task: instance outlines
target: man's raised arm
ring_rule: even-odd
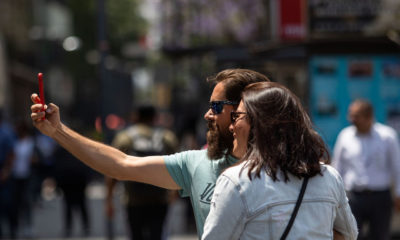
[[[31,107],[31,116],[34,126],[42,133],[52,138],[73,155],[90,167],[99,172],[110,177],[121,180],[128,180],[142,182],[169,189],[180,189],[170,175],[166,167],[164,160],[162,156],[143,157],[136,157],[127,155],[117,149],[99,142],[94,141],[81,135],[64,125],[60,120],[59,108],[54,104],[45,105],[45,112],[41,111],[43,107],[39,102],[40,100],[37,94],[32,94],[31,98],[34,104]]]

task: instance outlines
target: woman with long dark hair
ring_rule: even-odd
[[[323,140],[313,128],[309,117],[301,104],[300,100],[290,91],[278,83],[268,82],[250,84],[242,94],[242,99],[236,111],[231,112],[231,124],[230,129],[233,133],[234,138],[233,147],[233,154],[241,160],[238,164],[224,171],[219,178],[215,189],[210,212],[205,223],[203,239],[286,239],[332,239],[336,230],[346,239],[356,239],[358,234],[355,220],[351,212],[340,175],[330,166],[326,165],[329,161],[329,154]]]

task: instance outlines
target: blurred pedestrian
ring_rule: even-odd
[[[211,208],[205,224],[203,238],[208,240],[265,239],[333,239],[335,231],[339,232],[346,239],[357,239],[357,228],[349,206],[341,177],[335,169],[322,163],[329,161],[329,153],[322,139],[312,127],[311,121],[302,106],[299,99],[286,88],[277,83],[269,82],[250,84],[244,89],[241,101],[236,111],[232,111],[230,129],[233,133],[233,155],[242,161],[238,164],[225,170],[218,179],[211,204]]]
[[[161,240],[164,221],[167,212],[168,204],[168,190],[148,184],[126,181],[124,183],[125,187],[124,202],[129,230],[131,240],[138,240],[147,239],[156,240]],[[115,147],[128,154],[138,156],[145,156],[162,155],[174,153],[178,148],[178,141],[174,133],[167,129],[153,125],[157,115],[155,107],[150,105],[138,106],[137,113],[137,122],[118,133],[111,144]],[[107,178],[107,196],[106,203],[108,217],[112,219],[113,213],[113,208],[112,197],[113,189],[116,183],[116,179]]]
[[[63,202],[64,236],[67,237],[71,237],[73,233],[73,223],[74,216],[79,216],[82,224],[81,226],[82,236],[88,236],[90,233],[90,222],[86,194],[86,188],[90,179],[90,169],[63,148],[59,146],[55,149],[54,157],[55,161],[54,172],[54,176],[57,186],[63,192]]]
[[[32,237],[32,188],[31,181],[32,165],[35,160],[34,149],[34,139],[32,134],[32,130],[23,120],[16,125],[17,138],[15,142],[14,149],[15,157],[12,170],[12,176],[14,183],[14,192],[13,201],[16,206],[16,213],[18,224],[18,230],[20,237]]]
[[[33,199],[34,203],[41,203],[41,191],[43,183],[46,178],[53,178],[54,158],[54,154],[56,147],[56,142],[48,136],[44,135],[37,131],[34,137],[35,147],[35,156],[36,160],[33,165],[32,174],[32,191]]]
[[[15,239],[16,237],[16,229],[17,225],[16,208],[14,202],[12,201],[14,188],[13,183],[11,176],[14,158],[15,156],[14,151],[15,137],[13,129],[4,120],[3,110],[0,108],[0,239],[6,238],[4,229],[6,224],[7,226],[9,235],[8,238]]]
[[[172,155],[140,157],[126,154],[117,149],[84,137],[66,126],[61,122],[59,108],[54,104],[45,105],[46,112],[40,111],[43,107],[37,94],[32,94],[31,99],[34,104],[31,107],[31,118],[34,124],[42,133],[51,137],[86,164],[105,175],[116,179],[147,183],[167,189],[179,190],[181,197],[190,197],[195,217],[198,236],[202,235],[204,222],[209,212],[210,203],[217,177],[226,168],[236,163],[237,159],[231,156],[233,137],[228,128],[230,123],[230,112],[236,109],[241,97],[241,93],[245,86],[251,83],[270,80],[265,76],[257,72],[246,69],[228,69],[220,72],[215,76],[207,80],[215,85],[210,98],[209,107],[203,118],[208,122],[207,143],[207,149],[180,152]]]
[[[396,210],[400,210],[400,147],[396,131],[390,127],[374,121],[374,113],[372,105],[366,100],[356,99],[349,107],[348,117],[352,125],[342,130],[338,136],[335,146],[332,164],[339,172],[343,178],[349,199],[351,208],[356,219],[360,234],[360,240],[364,237],[375,240],[385,240],[390,239],[390,232],[393,203],[391,192],[391,183],[395,183],[394,193]],[[363,235],[365,224],[368,224],[368,231],[366,236]]]

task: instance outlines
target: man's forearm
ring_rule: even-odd
[[[123,178],[123,176],[117,175],[122,172],[123,164],[127,156],[127,155],[117,149],[111,147],[99,142],[94,141],[79,134],[66,126],[62,124],[60,128],[59,128],[52,134],[52,138],[68,151],[80,160],[90,167],[103,174],[117,179]]]
[[[59,115],[59,108],[54,104],[50,103],[45,113],[42,110],[43,106],[40,104],[35,104],[31,106],[31,116],[34,126],[39,129],[41,133],[51,137],[68,151],[87,165],[97,171],[107,176],[120,180],[128,180],[146,183],[169,189],[180,189],[171,176],[164,161],[163,156],[157,156],[143,157],[129,156],[117,149],[107,145],[92,140],[82,136],[61,123]],[[34,103],[37,97],[37,94],[32,94],[31,98]]]

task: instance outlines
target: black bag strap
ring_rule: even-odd
[[[303,181],[301,189],[296,203],[295,207],[293,211],[290,219],[287,226],[280,239],[282,240],[286,239],[287,236],[293,224],[300,206],[305,192],[309,177],[305,177]]]

